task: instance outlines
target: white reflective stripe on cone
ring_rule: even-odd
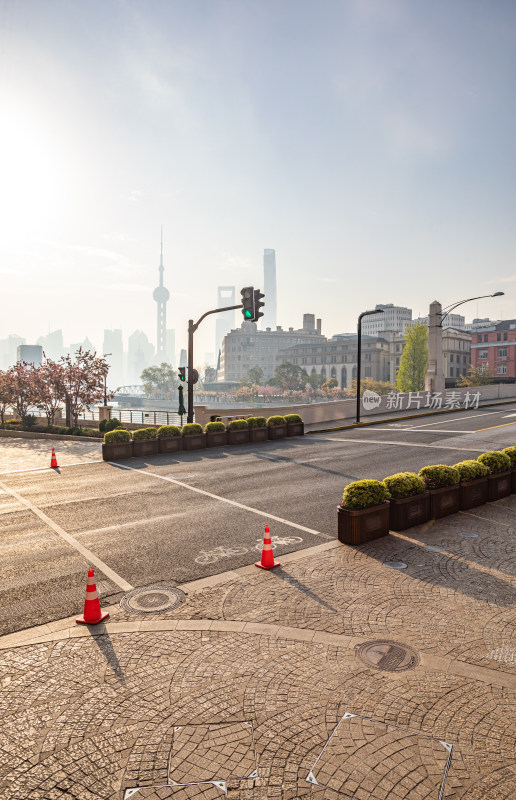
[[[96,589],[93,591],[87,591],[86,596],[86,602],[94,600],[99,598],[99,596],[97,591]]]

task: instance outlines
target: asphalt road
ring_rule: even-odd
[[[60,468],[0,474],[0,633],[6,633],[82,612],[88,565],[93,564],[103,605],[119,599],[131,588],[154,585],[172,586],[242,566],[259,559],[265,524],[269,524],[276,556],[336,538],[336,509],[346,483],[359,478],[381,478],[398,471],[417,471],[426,464],[452,464],[491,449],[499,449],[516,443],[516,404],[502,409],[481,409],[397,422],[260,444],[130,460],[114,464],[96,462]],[[2,439],[0,447],[15,446],[11,440]]]

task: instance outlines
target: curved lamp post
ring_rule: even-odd
[[[483,299],[492,297],[503,296],[505,292],[499,291],[492,294],[470,298],[454,303],[449,306],[445,307],[440,313],[442,318],[439,327],[442,328],[444,320],[454,309],[463,304],[474,300]]]
[[[384,309],[377,309],[373,310],[369,310],[361,313],[358,319],[357,333],[358,337],[357,348],[357,387],[356,410],[356,424],[360,423],[360,392],[361,370],[361,330],[362,318],[367,315],[371,315],[375,314],[384,313]]]

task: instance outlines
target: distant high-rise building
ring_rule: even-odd
[[[234,328],[235,322],[235,310],[216,314],[216,333],[215,352],[218,353],[222,346],[222,340],[227,333]],[[235,305],[235,287],[227,286],[219,286],[217,289],[217,308],[222,308]]]
[[[271,328],[273,332],[277,326],[277,295],[276,272],[276,258],[274,249],[264,249],[264,284],[263,291],[265,295],[263,311],[264,315],[261,321],[261,329]]]
[[[377,304],[375,308],[383,311],[383,313],[364,317],[362,321],[361,330],[363,335],[375,336],[379,335],[382,331],[391,331],[404,333],[407,325],[410,325],[412,318],[412,309],[404,307],[396,306],[392,304]]]
[[[122,332],[119,328],[115,330],[104,330],[104,334],[102,355],[105,355],[110,368],[107,378],[107,383],[110,389],[115,389],[119,386],[123,385],[124,381],[123,358],[123,349]]]
[[[187,352],[186,349],[181,349],[180,353],[180,357],[179,366],[182,367],[186,367],[188,364],[187,356]]]
[[[163,261],[163,237],[161,231],[161,250],[159,272],[159,284],[153,292],[153,298],[157,304],[157,333],[156,356],[156,360],[159,364],[162,361],[167,361],[166,344],[167,331],[166,324],[166,304],[170,296],[169,291],[163,286],[163,274],[164,270]]]
[[[24,362],[38,366],[42,363],[43,357],[43,351],[41,345],[28,345],[24,344],[17,347],[17,361]]]
[[[41,345],[45,356],[50,359],[56,361],[66,354],[66,348],[64,347],[63,340],[62,330],[57,330],[50,333],[46,336],[39,337],[37,340],[37,345]]]
[[[25,344],[25,339],[15,334],[10,334],[7,339],[0,340],[0,368],[5,370],[14,365],[17,360],[17,349],[19,345]]]
[[[141,331],[136,331],[128,338],[128,379],[129,385],[133,385],[141,383],[141,372],[152,363],[154,352],[154,347],[149,341],[145,333]]]
[[[174,369],[176,364],[175,351],[175,329],[167,329],[166,334],[166,362],[170,364]]]
[[[82,352],[88,351],[92,353],[97,350],[87,336],[82,342],[72,343],[69,346],[68,351],[71,357],[74,358],[78,350],[82,348]]]

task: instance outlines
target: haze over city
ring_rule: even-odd
[[[176,352],[185,347],[187,321],[216,306],[217,285],[262,286],[264,248],[276,249],[279,325],[300,327],[304,311],[322,318],[325,335],[355,330],[358,313],[379,303],[402,304],[423,315],[434,298],[444,303],[502,290],[506,296],[461,308],[466,317],[514,318],[515,244],[515,111],[516,8],[506,2],[378,2],[371,0],[319,3],[300,0],[127,2],[28,1],[3,3],[0,11],[1,199],[0,276],[3,296],[0,339],[16,332],[28,342],[61,327],[66,343],[89,338],[100,350],[105,327],[123,329],[124,339],[139,328],[156,344],[156,306],[151,295],[158,282],[161,224],[164,238],[164,282],[170,291],[166,325],[176,330]],[[195,336],[199,354],[214,351],[214,317],[205,321]]]

